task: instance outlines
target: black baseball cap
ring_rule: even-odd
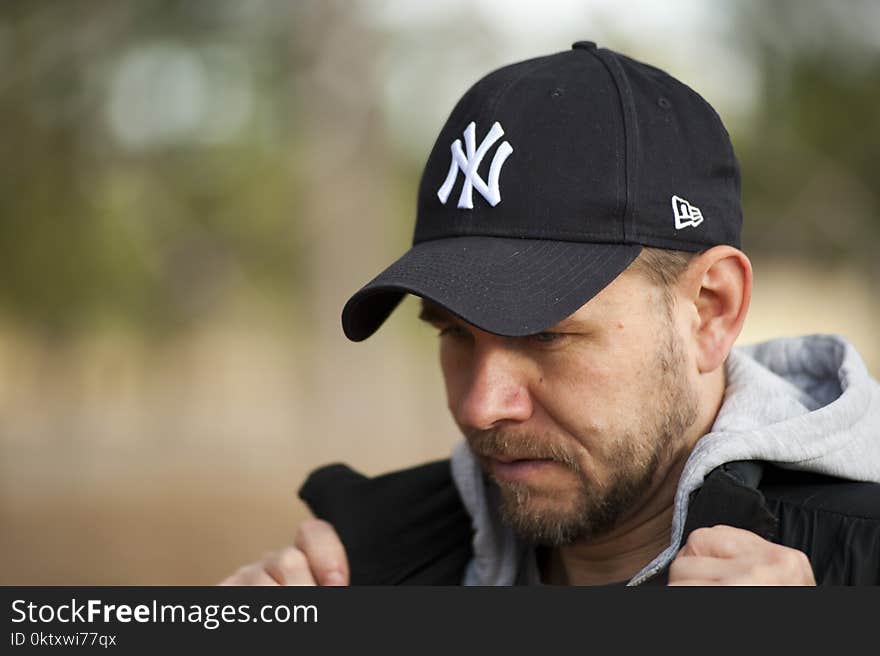
[[[454,108],[430,154],[419,185],[417,220],[411,249],[351,297],[342,311],[345,336],[359,342],[374,333],[408,292],[429,300],[477,327],[499,335],[520,336],[540,332],[575,312],[621,273],[646,246],[695,252],[724,243],[739,248],[741,227],[740,174],[729,136],[716,112],[700,95],[663,71],[589,42],[576,42],[570,50],[509,65],[487,75],[470,88]]]

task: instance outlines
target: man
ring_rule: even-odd
[[[465,438],[448,460],[368,480],[339,464],[314,472],[300,493],[319,517],[302,523],[295,544],[233,574],[224,584],[457,583],[472,584],[879,584],[880,576],[880,389],[851,345],[836,336],[812,336],[732,349],[748,310],[752,280],[751,262],[740,250],[740,173],[728,136],[715,112],[696,92],[659,70],[588,42],[577,42],[572,50],[507,66],[478,81],[455,107],[428,159],[421,183],[413,248],[350,299],[341,316],[346,335],[357,342],[373,334],[407,292],[422,297],[422,318],[437,328],[449,409]]]

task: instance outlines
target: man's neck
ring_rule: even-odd
[[[669,545],[672,506],[666,511],[618,539],[591,543],[577,543],[553,549],[550,553],[542,573],[542,580],[547,584],[590,585],[603,585],[628,581]]]

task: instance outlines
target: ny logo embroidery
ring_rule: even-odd
[[[459,138],[451,146],[452,158],[447,177],[437,193],[440,200],[445,205],[455,183],[460,169],[464,175],[464,181],[457,207],[464,209],[473,209],[473,188],[477,190],[492,207],[496,206],[501,200],[499,185],[499,179],[501,168],[513,149],[506,140],[498,147],[490,166],[488,183],[481,178],[477,172],[479,166],[488,151],[504,133],[503,128],[496,121],[478,148],[476,146],[475,123],[471,122],[464,131],[465,153]]]

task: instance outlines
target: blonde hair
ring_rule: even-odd
[[[642,274],[659,287],[670,287],[678,281],[681,275],[687,268],[693,258],[697,256],[698,252],[671,250],[649,247],[644,247],[640,254],[629,266],[627,270]]]
[[[640,254],[628,267],[627,271],[641,275],[660,289],[667,314],[671,313],[674,302],[672,288],[678,281],[693,259],[701,253],[694,252],[644,247]]]

